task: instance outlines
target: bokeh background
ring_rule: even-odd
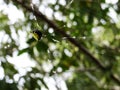
[[[120,90],[120,0],[0,0],[0,90]],[[40,41],[35,41],[30,32],[35,29],[39,30],[44,34]]]

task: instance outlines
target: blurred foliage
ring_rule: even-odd
[[[59,90],[63,90],[61,88],[54,78],[57,76],[58,80],[59,77],[63,78],[65,83],[68,90],[116,90],[120,89],[119,85],[110,77],[111,73],[116,74],[114,75],[120,76],[120,0],[115,3],[107,3],[108,0],[54,0],[50,2],[46,0],[36,0],[39,2],[34,2],[40,9],[43,14],[50,19],[62,29],[71,36],[70,38],[74,37],[80,43],[97,58],[106,66],[109,66],[110,69],[107,71],[102,71],[92,62],[88,56],[84,54],[64,37],[58,33],[54,31],[55,30],[43,21],[45,20],[41,20],[41,17],[37,17],[37,22],[35,19],[33,14],[28,11],[22,6],[17,3],[11,1],[13,0],[4,0],[3,2],[6,6],[12,5],[23,13],[24,17],[24,20],[17,19],[16,22],[12,23],[8,14],[4,10],[0,9],[0,22],[1,20],[0,29],[0,68],[4,71],[4,75],[2,79],[0,79],[0,90],[41,90],[43,87],[47,89],[51,87],[47,84],[51,82],[45,82],[45,78],[53,78],[56,83],[55,87]],[[20,56],[25,53],[29,54],[29,59],[36,63],[34,67],[30,67],[31,71],[27,71],[25,75],[20,75],[19,71],[14,64],[9,62],[8,58],[14,56],[14,52],[17,52],[19,57]],[[30,33],[30,31],[37,28],[44,34],[40,42],[38,42],[33,39]],[[28,45],[24,47],[20,40],[22,34],[25,34],[25,44]],[[19,75],[19,78],[16,82],[15,77],[17,75]],[[30,5],[30,1],[26,1],[22,0],[29,5]],[[93,67],[96,69],[92,71]],[[50,70],[46,70],[47,67]],[[77,69],[83,69],[81,71]],[[90,69],[87,72],[86,69]],[[65,79],[62,77],[66,77]],[[69,75],[70,72],[70,77]]]

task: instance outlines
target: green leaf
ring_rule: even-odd
[[[41,41],[37,43],[36,47],[39,52],[41,52],[45,51],[45,53],[48,49],[48,45],[42,41]]]
[[[37,41],[33,38],[31,38],[27,40],[27,43],[30,44],[34,42],[35,41]]]
[[[29,48],[25,48],[23,49],[18,52],[18,56],[28,51]]]

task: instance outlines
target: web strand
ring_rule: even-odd
[[[39,26],[39,25],[36,17],[33,13],[33,18],[37,24],[38,28]],[[31,1],[31,7],[34,12],[35,10],[34,5]]]

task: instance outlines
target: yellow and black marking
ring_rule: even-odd
[[[34,37],[35,40],[39,41],[40,40],[42,36],[42,32],[41,32],[38,30],[34,30],[31,32],[33,37]]]

